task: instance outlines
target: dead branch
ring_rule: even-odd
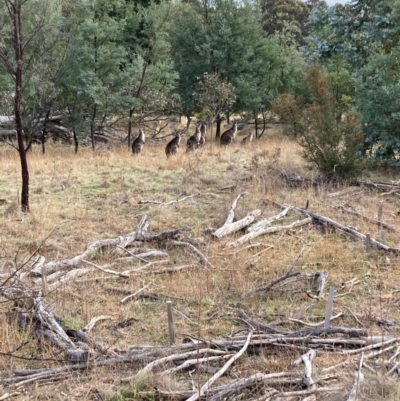
[[[301,320],[298,319],[288,318],[289,321],[302,324],[309,327],[316,327],[324,325],[325,322],[323,321],[317,323],[313,323],[305,322]],[[342,316],[343,314],[344,313],[340,312],[338,314],[332,317],[331,317],[330,321],[334,320]]]
[[[314,221],[318,221],[322,223],[335,228],[339,230],[349,234],[356,238],[366,241],[367,236],[350,227],[341,224],[327,217],[311,212],[307,210],[291,206],[292,209],[304,215],[308,216]],[[371,239],[371,243],[373,247],[387,251],[393,253],[397,255],[400,254],[400,249],[390,247],[372,238]],[[278,206],[284,209],[288,207],[288,205],[273,202]]]
[[[104,315],[100,315],[102,316],[98,316],[91,319],[90,321],[83,329],[84,332],[89,333],[98,321],[105,320],[112,319],[112,317],[110,316]]]
[[[255,223],[248,227],[247,231],[249,232],[256,231],[263,229],[268,226],[273,222],[278,220],[286,216],[290,209],[290,207],[288,207],[280,213],[271,217],[267,218],[266,218]]]
[[[251,339],[254,332],[250,331],[247,337],[247,339],[241,350],[231,358],[228,361],[216,374],[212,377],[199,389],[198,393],[196,393],[186,401],[195,401],[203,396],[208,390],[216,380],[218,380],[235,361],[242,356],[247,349]]]
[[[127,295],[127,296],[120,300],[120,303],[125,303],[126,301],[135,297],[145,290],[147,288],[151,285],[149,284],[147,284],[137,291],[132,294]]]
[[[253,211],[248,213],[244,218],[235,222],[225,222],[224,225],[217,230],[212,234],[215,237],[219,239],[230,234],[238,231],[241,230],[246,227],[253,222],[255,218],[261,214],[261,210],[257,209]]]
[[[307,224],[312,221],[311,217],[307,217],[306,219],[296,221],[288,225],[284,226],[275,226],[262,228],[256,231],[252,231],[236,240],[228,243],[225,248],[231,248],[236,247],[257,237],[261,235],[275,233],[281,231],[290,230]]]
[[[355,373],[355,379],[353,385],[349,394],[347,398],[346,397],[346,401],[356,401],[357,397],[358,387],[359,389],[359,384],[364,380],[364,376],[361,371],[361,369],[363,362],[363,355],[361,355],[359,366],[359,368]]]
[[[311,350],[304,354],[300,357],[300,358],[295,361],[294,360],[294,365],[298,365],[302,362],[304,363],[305,367],[305,372],[302,380],[302,384],[306,387],[309,388],[313,388],[315,385],[315,383],[311,376],[312,372],[312,366],[311,362],[312,360],[316,355],[316,354],[315,350]]]
[[[187,247],[194,253],[199,256],[200,260],[203,265],[207,265],[213,268],[213,266],[203,254],[193,245],[187,242],[174,240],[175,241],[170,241],[166,244],[171,244],[171,245]]]
[[[338,206],[335,208],[342,210],[342,211],[355,216],[359,217],[365,221],[372,223],[376,225],[384,228],[390,231],[396,231],[394,226],[390,225],[387,223],[381,220],[377,220],[361,214],[354,209],[350,207],[346,207],[343,204]]]

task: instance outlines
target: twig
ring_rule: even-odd
[[[202,264],[207,265],[208,265],[213,268],[215,268],[213,266],[203,254],[193,245],[187,242],[181,241],[173,240],[169,242],[169,243],[176,246],[181,246],[188,247],[191,251],[199,256],[202,263]]]
[[[90,320],[90,321],[83,329],[84,332],[89,333],[98,321],[112,319],[112,316],[102,315],[101,316],[95,317]]]
[[[134,293],[127,296],[120,300],[120,303],[124,303],[128,300],[135,297],[136,296],[142,292],[151,285],[149,284],[146,285]]]
[[[199,389],[198,393],[196,393],[191,397],[186,401],[195,401],[202,397],[204,394],[212,385],[219,377],[221,377],[232,364],[235,361],[242,356],[245,351],[246,351],[251,339],[253,333],[254,332],[250,331],[247,337],[247,339],[244,345],[241,350],[230,359],[228,361],[216,374],[212,377]]]

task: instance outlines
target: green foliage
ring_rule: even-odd
[[[232,84],[224,82],[218,73],[210,74],[205,72],[201,81],[200,82],[201,91],[198,96],[199,104],[204,107],[208,118],[212,120],[225,109],[228,109],[235,101],[234,88]]]
[[[400,83],[398,73],[400,69],[400,46],[394,48],[392,54],[379,54],[371,57],[365,67],[361,69],[356,82],[357,106],[360,111],[362,116],[361,121],[365,138],[364,141],[364,150],[373,156],[377,159],[384,159],[388,161],[390,165],[400,168]]]
[[[306,24],[310,11],[309,7],[301,0],[267,0],[263,5],[263,29],[270,35],[281,32],[290,26],[298,44],[303,44],[303,38],[307,33],[307,28]]]
[[[299,139],[299,143],[303,148],[303,155],[304,159],[326,176],[331,177],[335,176],[341,179],[350,179],[360,175],[365,165],[360,150],[362,137],[359,133],[359,124],[357,115],[348,112],[343,119],[337,114],[338,105],[334,96],[329,92],[326,79],[320,72],[317,67],[311,67],[308,74],[309,92],[309,102],[300,96],[296,98],[292,95],[281,96],[274,104],[274,111],[285,119],[294,135]]]

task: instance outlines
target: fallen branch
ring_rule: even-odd
[[[273,222],[278,220],[286,216],[290,209],[290,207],[288,207],[280,213],[271,217],[267,218],[266,218],[255,223],[248,227],[247,231],[249,232],[256,231],[263,229],[268,226]]]
[[[342,211],[355,216],[359,217],[365,221],[372,223],[393,232],[396,231],[394,226],[390,225],[387,223],[381,220],[377,220],[361,214],[354,209],[349,207],[345,207],[344,205],[340,205],[335,208],[342,210]]]
[[[291,206],[292,209],[304,215],[308,216],[314,220],[312,221],[318,221],[333,227],[339,230],[349,234],[356,238],[366,241],[367,236],[350,227],[341,224],[327,217],[311,212],[307,210]],[[372,238],[370,238],[371,243],[373,247],[387,251],[393,253],[397,255],[400,254],[400,248],[393,248],[386,245]],[[290,205],[280,204],[275,202],[273,203],[284,209]]]
[[[228,361],[216,374],[212,377],[199,389],[198,393],[196,393],[186,401],[195,401],[203,396],[207,390],[211,387],[214,382],[220,378],[233,363],[235,361],[242,356],[247,349],[251,339],[253,332],[251,331],[248,335],[245,343],[240,351],[231,358]]]
[[[203,254],[193,245],[187,242],[182,241],[178,241],[174,240],[167,243],[172,245],[179,246],[188,247],[191,251],[200,257],[200,260],[203,265],[208,265],[213,268],[213,266]]]
[[[228,243],[225,248],[231,248],[236,247],[243,244],[248,241],[261,235],[275,233],[281,231],[289,230],[308,224],[312,221],[311,217],[307,217],[306,219],[296,221],[288,225],[282,226],[275,226],[262,228],[256,231],[252,231],[236,240]]]

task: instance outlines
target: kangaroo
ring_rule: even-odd
[[[206,140],[206,129],[207,123],[204,121],[202,121],[200,127],[201,137],[199,142],[199,146],[203,146],[205,144]]]
[[[254,133],[255,132],[251,131],[250,132],[247,136],[242,139],[241,144],[242,145],[246,145],[252,142],[253,141],[253,137]]]
[[[135,154],[140,154],[144,146],[145,142],[145,135],[143,130],[140,126],[139,129],[139,134],[132,144],[132,153]]]
[[[228,130],[223,133],[220,138],[220,144],[223,145],[228,145],[232,143],[235,138],[235,137],[237,130],[237,122],[238,121],[234,120],[232,127]]]
[[[198,126],[197,124],[195,133],[187,140],[186,148],[186,152],[193,152],[199,147],[199,143],[201,138],[201,133],[199,124]]]
[[[168,159],[171,155],[175,155],[177,152],[180,145],[181,137],[181,135],[179,131],[178,131],[175,136],[166,146],[165,151],[167,157]]]

